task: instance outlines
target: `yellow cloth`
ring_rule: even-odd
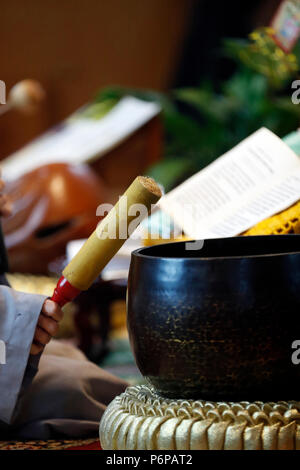
[[[281,212],[260,222],[250,229],[242,234],[247,236],[250,235],[266,235],[289,234],[293,234],[300,233],[300,200],[298,202]]]

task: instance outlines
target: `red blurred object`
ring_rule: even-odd
[[[26,174],[17,180],[7,183],[5,191],[10,197],[14,206],[13,215],[3,221],[3,228],[11,272],[47,273],[49,263],[56,258],[65,254],[65,248],[68,241],[88,237],[95,228],[100,219],[96,215],[96,209],[99,204],[106,201],[106,193],[103,181],[86,165],[72,165],[61,163],[55,163],[40,167],[33,171]]]

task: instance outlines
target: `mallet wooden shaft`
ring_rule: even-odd
[[[93,282],[111,259],[121,247],[129,236],[128,231],[128,227],[133,223],[140,222],[143,215],[146,216],[150,213],[151,206],[159,200],[162,194],[160,189],[153,179],[139,176],[133,182],[114,207],[100,223],[96,229],[64,270],[63,275],[59,282],[52,299],[62,305],[76,296],[82,290],[88,289]],[[133,207],[135,204],[142,205]]]

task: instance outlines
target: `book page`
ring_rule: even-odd
[[[187,235],[193,238],[215,238],[236,236],[253,226],[260,221],[288,207],[300,198],[300,161],[298,156],[279,138],[266,128],[261,128],[249,137],[198,173],[164,196],[159,203],[160,208],[171,216]]]

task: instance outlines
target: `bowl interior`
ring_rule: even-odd
[[[204,240],[203,247],[197,250],[191,249],[187,249],[186,242],[180,242],[163,244],[139,249],[134,252],[134,255],[138,256],[156,258],[193,258],[197,259],[249,257],[255,257],[281,255],[296,253],[300,253],[300,235],[269,235],[265,236],[254,236],[213,239]]]

